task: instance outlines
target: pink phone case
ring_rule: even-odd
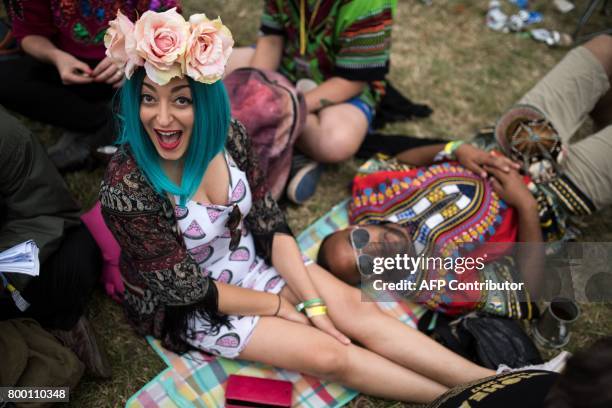
[[[246,407],[291,407],[292,389],[292,383],[287,381],[236,375],[231,374],[228,380],[225,393],[226,403],[225,408]]]

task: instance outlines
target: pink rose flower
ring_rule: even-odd
[[[144,60],[137,55],[135,48],[135,41],[133,36],[134,28],[134,24],[118,9],[116,18],[109,22],[109,27],[106,32],[104,38],[104,43],[106,47],[106,56],[121,70],[125,70],[125,76],[129,79],[137,66],[143,66]]]
[[[135,24],[134,35],[137,54],[145,60],[144,65],[147,75],[151,80],[160,85],[166,85],[172,78],[182,76],[181,65],[189,34],[189,25],[179,13],[174,8],[161,13],[150,11],[145,12]]]
[[[227,61],[231,53],[234,42],[230,31],[224,26],[219,18],[210,21],[205,14],[195,14],[190,17],[189,22],[191,26],[191,34],[188,40],[183,69],[190,77],[197,81],[208,84],[213,83],[220,79],[223,75]]]

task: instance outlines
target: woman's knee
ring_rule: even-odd
[[[328,344],[322,347],[317,348],[316,352],[312,353],[312,358],[310,361],[312,373],[311,374],[318,378],[321,378],[332,381],[340,381],[344,379],[345,375],[348,371],[349,361],[349,346],[342,345],[334,339],[330,339]]]
[[[340,303],[343,310],[348,314],[362,317],[371,315],[380,312],[380,310],[375,302],[364,296],[360,290],[353,287],[348,287],[340,297]]]

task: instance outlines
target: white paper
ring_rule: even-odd
[[[40,271],[39,253],[39,249],[33,240],[29,240],[6,250],[0,253],[0,272],[8,272],[25,274],[31,276],[38,276]]]

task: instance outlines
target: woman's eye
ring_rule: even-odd
[[[141,102],[147,104],[152,103],[154,102],[154,98],[151,95],[147,94],[142,94],[141,97]]]
[[[181,96],[176,99],[176,103],[179,105],[189,105],[192,103],[191,99],[190,99],[186,97]]]

